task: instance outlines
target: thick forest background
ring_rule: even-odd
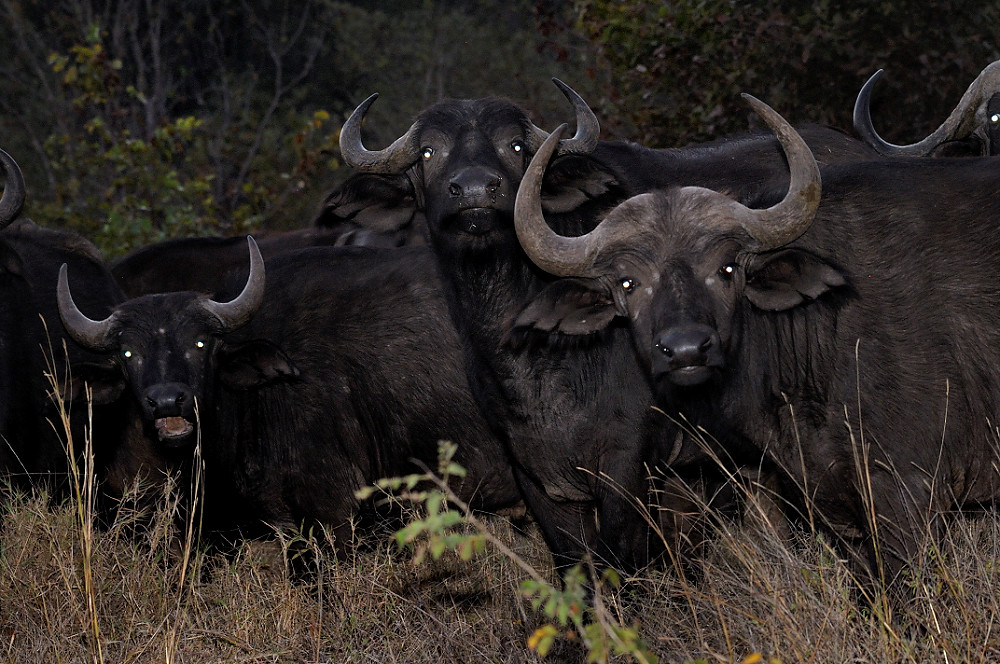
[[[605,137],[630,139],[654,147],[673,147],[746,130],[751,120],[738,95],[745,91],[764,99],[794,123],[819,122],[850,130],[853,101],[863,82],[879,67],[887,70],[872,103],[876,127],[887,140],[909,143],[925,136],[945,118],[976,74],[1000,55],[1000,3],[951,0],[935,3],[792,1],[761,3],[714,0],[645,3],[602,0],[359,1],[307,0],[0,0],[0,71],[0,145],[20,162],[28,185],[27,215],[40,224],[73,228],[95,241],[109,258],[143,244],[169,237],[284,229],[308,225],[325,193],[349,174],[338,158],[337,132],[349,112],[373,91],[381,94],[365,125],[369,147],[382,147],[404,131],[418,110],[444,97],[504,96],[523,104],[538,125],[551,128],[568,118],[568,106],[549,79],[556,75],[580,92],[599,115]]]

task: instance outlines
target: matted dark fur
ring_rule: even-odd
[[[899,585],[905,565],[919,553],[924,534],[940,527],[938,514],[994,502],[1000,489],[996,423],[1000,408],[1000,272],[1000,206],[1000,162],[994,159],[897,160],[822,167],[823,193],[817,217],[801,237],[784,245],[757,250],[749,235],[722,221],[732,208],[697,206],[692,191],[674,188],[629,200],[613,212],[619,228],[633,228],[602,248],[585,279],[566,280],[587,288],[629,320],[637,348],[657,389],[658,402],[667,412],[700,426],[737,455],[749,445],[784,471],[786,496],[838,534],[863,546],[874,574]],[[752,207],[765,208],[784,197],[784,188],[760,196]]]
[[[652,410],[653,393],[624,326],[606,316],[607,331],[591,338],[578,321],[555,315],[542,330],[529,330],[518,321],[564,296],[564,284],[535,267],[523,252],[513,229],[513,198],[534,147],[527,113],[512,101],[490,99],[441,101],[420,113],[412,126],[421,157],[399,172],[386,175],[359,174],[349,179],[328,201],[350,201],[350,212],[356,214],[375,177],[400,191],[388,198],[394,203],[406,199],[424,213],[452,313],[464,343],[467,370],[481,407],[505,439],[524,496],[559,564],[576,563],[589,551],[607,563],[630,569],[643,565],[655,548],[634,499],[647,500],[647,468],[661,457],[676,456],[677,428]],[[708,180],[754,191],[787,177],[777,140],[763,134],[688,150],[658,151],[627,143],[599,143],[591,154],[567,154],[554,159],[542,195],[548,221],[566,235],[587,233],[607,211],[632,194],[673,183]],[[868,147],[836,130],[817,128],[816,148],[834,160],[873,154]],[[685,445],[680,461],[702,466],[694,474],[721,472],[694,443]],[[369,196],[368,205],[375,211],[387,198],[385,194]]]
[[[179,465],[177,449],[192,451],[198,432],[180,433],[181,419],[195,418],[182,404],[159,403],[147,409],[144,400],[157,386],[180,386],[198,404],[201,450],[205,465],[205,526],[211,530],[265,535],[272,528],[325,528],[340,546],[351,540],[352,520],[372,512],[376,501],[359,501],[354,492],[381,478],[422,471],[420,464],[436,469],[439,440],[450,440],[459,446],[455,458],[469,473],[455,489],[476,508],[496,510],[520,500],[499,444],[473,402],[462,366],[457,335],[449,320],[429,251],[419,248],[387,249],[319,247],[284,253],[267,261],[263,302],[246,325],[223,331],[202,309],[203,294],[188,292],[148,295],[126,301],[115,310],[115,345],[109,350],[134,397],[146,436],[123,450],[111,471],[119,485],[144,464]],[[247,277],[235,274],[221,292],[238,293]]]

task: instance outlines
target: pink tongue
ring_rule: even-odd
[[[155,423],[156,427],[161,438],[166,437],[174,437],[187,434],[193,429],[193,425],[182,417],[158,418]]]

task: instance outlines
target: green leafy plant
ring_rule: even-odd
[[[143,92],[121,80],[122,61],[110,58],[101,41],[101,32],[94,26],[86,43],[72,47],[68,55],[54,53],[49,56],[50,65],[72,97],[72,104],[82,123],[79,130],[50,135],[45,144],[58,185],[55,199],[41,202],[34,212],[39,223],[49,223],[71,228],[93,240],[106,256],[114,256],[137,246],[175,236],[214,233],[221,230],[211,193],[213,174],[198,167],[194,150],[203,127],[202,121],[192,115],[175,118],[156,126],[148,139],[141,137],[135,113],[145,102]]]
[[[382,480],[357,492],[358,499],[367,500],[380,495],[422,508],[423,514],[416,516],[396,534],[397,544],[414,550],[414,564],[423,564],[428,553],[435,561],[450,550],[465,562],[482,553],[491,545],[529,577],[521,582],[521,593],[537,611],[541,611],[550,621],[537,628],[527,639],[528,647],[545,656],[558,638],[581,642],[586,649],[588,662],[608,662],[613,655],[625,655],[642,664],[650,664],[658,660],[640,637],[636,626],[623,626],[607,609],[603,600],[604,589],[617,590],[621,585],[620,577],[612,569],[604,570],[599,579],[589,578],[582,565],[574,566],[565,573],[561,589],[554,586],[540,572],[494,535],[490,530],[454,492],[448,484],[451,477],[465,477],[465,469],[452,460],[457,446],[446,441],[440,444],[437,473],[427,472]]]

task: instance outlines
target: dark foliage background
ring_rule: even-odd
[[[859,88],[878,67],[887,70],[875,96],[872,112],[882,136],[905,144],[923,138],[942,122],[983,67],[997,59],[1000,42],[1000,4],[961,0],[946,0],[934,3],[794,1],[760,3],[729,0],[694,0],[661,3],[579,0],[574,25],[588,37],[612,74],[600,100],[607,125],[620,134],[658,148],[707,139],[746,128],[747,114],[737,95],[744,90],[762,98],[793,122],[820,122],[850,129],[853,105]]]
[[[548,80],[555,75],[574,86],[598,111],[607,137],[632,139],[656,147],[676,146],[746,129],[749,117],[738,96],[744,90],[761,97],[794,122],[825,122],[848,129],[854,98],[865,79],[879,66],[886,69],[872,112],[882,136],[901,143],[919,139],[941,122],[982,67],[999,57],[1000,6],[954,0],[934,4],[799,2],[750,3],[721,0],[646,3],[605,0],[530,0],[469,2],[377,0],[338,2],[329,0],[0,0],[0,70],[5,84],[0,99],[0,144],[21,163],[29,186],[28,215],[40,223],[79,229],[112,257],[140,244],[178,235],[240,232],[304,226],[327,190],[348,174],[338,160],[337,131],[351,109],[372,92],[381,92],[365,127],[370,145],[381,147],[403,131],[417,111],[440,98],[501,95],[524,104],[543,127],[565,120],[567,105]]]

